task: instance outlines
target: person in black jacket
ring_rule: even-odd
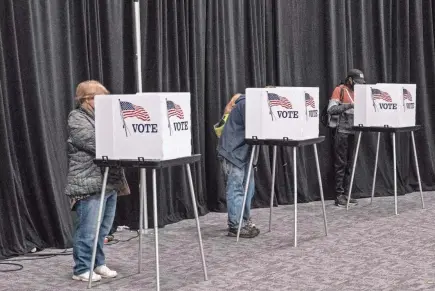
[[[351,69],[348,73],[344,83],[335,88],[330,99],[327,111],[329,115],[338,117],[334,139],[335,163],[334,161],[335,175],[335,191],[336,195],[335,204],[338,206],[347,206],[347,198],[346,194],[349,186],[349,182],[354,146],[354,134],[352,129],[354,121],[354,84],[365,84],[363,72],[357,69]],[[353,199],[349,201],[352,204],[357,204],[357,200]]]

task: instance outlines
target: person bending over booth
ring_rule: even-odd
[[[100,195],[102,190],[103,176],[103,170],[93,163],[96,154],[95,141],[95,131],[94,96],[108,94],[109,92],[102,84],[96,81],[91,80],[80,83],[77,88],[76,92],[78,107],[71,111],[68,117],[68,157],[69,167],[65,194],[70,198],[72,210],[76,212],[76,224],[73,242],[73,257],[75,265],[73,269],[73,280],[88,281],[89,279],[93,246],[99,209]],[[95,268],[92,277],[92,281],[100,281],[102,276],[112,278],[117,276],[117,272],[108,268],[105,261],[105,255],[103,250],[105,237],[109,234],[114,219],[118,194],[122,195],[131,194],[123,169],[110,169],[109,171],[103,209],[101,225],[98,241],[95,263]]]
[[[223,130],[219,132],[220,136],[217,149],[225,179],[228,217],[228,236],[237,236],[238,227],[243,203],[245,185],[246,185],[250,155],[253,147],[245,143],[245,95],[241,94],[235,94],[225,109],[225,113],[228,114],[225,120]],[[243,238],[254,238],[261,232],[251,221],[250,214],[251,204],[255,189],[254,175],[254,171],[251,171],[251,175],[246,202],[240,235]]]

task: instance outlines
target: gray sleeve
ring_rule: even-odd
[[[80,149],[94,154],[96,153],[95,144],[95,131],[94,127],[84,115],[76,111],[72,111],[68,118],[68,126],[69,136],[73,145]]]
[[[353,108],[354,107],[353,104],[341,104],[339,101],[331,99],[329,102],[327,112],[332,115],[337,115],[341,114],[349,109]]]

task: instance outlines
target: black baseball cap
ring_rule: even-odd
[[[360,84],[366,84],[366,82],[364,78],[364,75],[362,71],[357,69],[352,69],[348,72],[347,77],[351,77],[354,81],[355,83]]]

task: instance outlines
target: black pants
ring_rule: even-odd
[[[353,134],[340,133],[341,132],[336,131],[334,141],[335,159],[334,163],[335,175],[335,190],[337,197],[343,194],[347,194],[349,188],[352,166],[354,151],[354,144],[355,138]]]

